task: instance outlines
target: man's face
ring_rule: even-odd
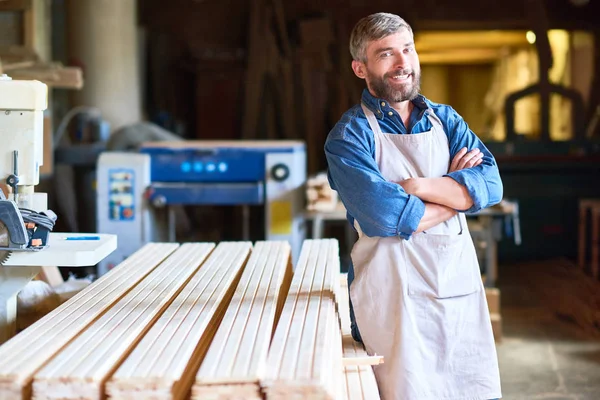
[[[362,64],[362,76],[357,73],[359,77],[364,78],[371,93],[376,97],[386,99],[393,104],[413,99],[418,95],[420,88],[420,66],[418,56],[414,47],[414,42],[411,32],[407,29],[403,29],[398,32],[377,41],[369,42],[367,49],[367,62]]]

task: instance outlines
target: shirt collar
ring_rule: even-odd
[[[361,99],[364,104],[371,110],[378,119],[383,119],[386,114],[392,110],[388,103],[385,99],[378,98],[372,95],[366,87],[363,91]],[[412,102],[419,110],[419,116],[423,115],[423,111],[427,110],[429,107],[427,100],[423,95],[419,94]]]

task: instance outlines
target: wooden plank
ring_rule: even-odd
[[[501,313],[500,306],[500,289],[496,288],[490,288],[485,288],[486,300],[488,305],[488,309],[491,315],[496,313],[499,314]]]
[[[480,48],[502,49],[507,48],[527,48],[530,46],[523,31],[512,31],[490,30],[488,31],[473,31],[469,32],[463,31],[436,31],[420,32],[415,35],[415,47],[420,54],[422,53],[442,50],[448,50],[453,51],[457,49]]]
[[[2,0],[0,3],[0,12],[9,11],[24,11],[32,8],[33,0]]]
[[[33,390],[35,399],[100,399],[104,397],[104,384],[111,375],[200,267],[214,248],[214,243],[186,243],[181,246],[168,258],[148,275],[145,279],[81,334],[34,376]]]
[[[37,56],[34,50],[32,49],[19,46],[14,46],[0,46],[0,55],[5,63],[10,63],[19,61],[32,60],[38,60]]]
[[[197,374],[192,393],[193,399],[203,399],[209,396],[223,399],[235,396],[247,399],[261,399],[259,384],[265,370],[269,346],[281,309],[282,300],[286,295],[292,278],[291,253],[289,242],[256,242],[254,250],[215,338]]]
[[[268,68],[267,51],[265,48],[265,31],[268,24],[265,20],[265,10],[266,6],[264,0],[255,0],[250,3],[250,13],[248,27],[247,64],[245,85],[244,92],[243,123],[242,127],[241,138],[246,139],[252,139],[257,137],[257,132],[261,106],[262,103],[261,98],[263,81],[264,75]]]
[[[0,399],[26,399],[30,397],[33,375],[57,353],[85,329],[102,315],[116,302],[135,286],[177,248],[178,244],[148,244],[139,250],[108,273],[86,288],[72,298],[0,347]]]
[[[178,399],[185,398],[191,387],[195,373],[199,367],[221,321],[241,276],[252,246],[251,242],[222,242],[208,260],[193,277],[165,312],[143,338],[139,344],[107,383],[106,391],[111,399]]]
[[[591,211],[592,224],[591,225],[591,235],[592,237],[591,242],[592,246],[591,259],[591,274],[593,278],[597,281],[600,273],[600,206],[594,206]]]
[[[377,384],[371,365],[345,365],[344,370],[344,398],[348,400],[377,400],[380,398]],[[349,296],[347,282],[347,274],[340,274],[340,287],[338,299],[338,303],[341,322],[342,334],[343,356],[347,359],[361,359],[369,357],[362,343],[357,342],[352,338],[351,333],[349,310]]]
[[[332,238],[319,240],[305,240],[282,313],[270,348],[265,377],[261,383],[267,399],[282,399],[297,396],[306,396],[312,399],[332,399],[340,396],[343,370],[341,365],[342,353],[340,327],[336,309],[336,296],[339,286],[339,253],[338,242]]]
[[[46,66],[35,66],[35,67],[20,69],[15,69],[10,72],[10,76],[16,80],[38,80],[46,84],[50,87],[68,89],[81,89],[83,86],[83,79],[82,70],[78,67]]]
[[[346,356],[342,359],[342,363],[346,368],[346,366],[367,365],[378,365],[383,363],[383,356],[358,356]]]
[[[36,61],[32,60],[24,60],[26,61],[21,61],[2,64],[1,68],[3,72],[7,73],[10,71],[17,69],[33,67],[35,65]]]
[[[380,398],[377,384],[371,365],[353,365],[351,366],[345,366],[344,371],[346,394],[348,400],[375,400]],[[343,343],[343,351],[344,357],[353,358],[358,358],[368,356],[362,344],[357,342],[349,335],[344,335],[342,339]]]
[[[504,54],[502,49],[484,48],[479,49],[469,48],[467,49],[461,49],[443,50],[423,52],[419,53],[419,60],[422,65],[431,65],[438,64],[445,65],[452,64],[456,65],[487,64],[491,64],[501,59]]]

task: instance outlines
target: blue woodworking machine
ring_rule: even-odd
[[[169,205],[244,205],[244,231],[241,240],[248,240],[248,206],[264,205],[265,240],[286,240],[291,244],[294,265],[305,237],[303,215],[305,194],[304,187],[306,180],[306,159],[305,144],[300,141],[182,141],[178,142],[152,142],[142,145],[138,153],[116,152],[105,152],[100,155],[97,168],[97,224],[99,233],[115,233],[121,237],[119,248],[99,266],[99,276],[147,243],[154,241],[175,241],[174,213],[169,211]],[[158,216],[168,210],[166,225]]]

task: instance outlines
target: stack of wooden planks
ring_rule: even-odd
[[[340,274],[340,289],[338,297],[339,308],[342,330],[342,337],[343,353],[344,359],[350,361],[346,363],[344,370],[344,399],[351,400],[379,400],[379,395],[378,388],[373,371],[372,366],[367,364],[362,363],[357,360],[364,360],[368,355],[363,345],[353,339],[351,335],[349,309],[349,297],[347,281],[347,274]],[[351,359],[356,359],[357,363],[352,363]]]
[[[192,399],[234,399],[258,400],[262,399],[260,383],[265,371],[269,346],[292,278],[291,251],[288,242],[257,242],[229,307],[197,375],[192,391]]]
[[[107,274],[56,309],[0,347],[0,399],[29,399],[32,391],[32,383],[34,374],[71,341],[104,313],[116,302],[142,280],[179,246],[175,244],[149,244],[139,250]]]
[[[164,310],[187,283],[214,248],[214,244],[184,244],[177,249],[175,253],[150,273],[146,278],[82,333],[41,370],[34,376],[34,398],[39,399],[100,399],[104,397],[104,383],[130,352]],[[246,255],[250,246],[246,246]],[[223,249],[228,252],[234,249]]]
[[[231,298],[251,249],[251,242],[225,243],[220,244],[209,258],[144,337],[139,344],[116,372],[107,385],[107,392],[111,399],[181,399],[188,394],[195,374],[212,340]],[[191,252],[187,255],[192,258]]]
[[[339,251],[337,241],[331,239],[305,240],[294,274],[290,289],[269,352],[266,375],[263,384],[267,399],[309,398],[314,399],[337,399],[342,389],[343,370],[340,325],[337,309],[336,296],[339,285]]]
[[[377,390],[370,365],[374,357],[368,357],[361,345],[350,339],[346,288],[340,293],[338,242],[333,239],[305,240],[296,268],[292,272],[290,244],[278,241],[240,242],[171,244],[165,243],[149,244],[51,313],[0,347],[0,399],[215,399],[278,399],[287,397],[315,399],[378,399]]]
[[[335,210],[338,204],[338,193],[332,189],[328,182],[327,173],[321,172],[307,180],[306,187],[306,192],[307,204],[306,209],[310,211],[331,211]]]

